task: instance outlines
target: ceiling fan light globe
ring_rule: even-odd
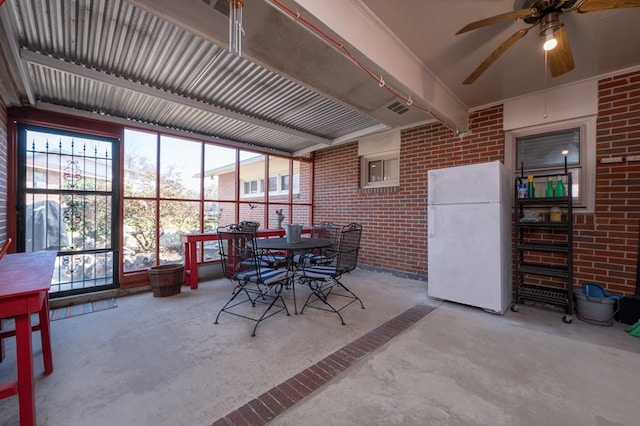
[[[552,39],[550,40],[546,40],[543,45],[543,49],[546,51],[549,51],[553,49],[557,46],[557,41],[556,39]]]
[[[543,45],[543,49],[546,51],[550,51],[556,47],[558,43],[556,39],[554,38],[553,34],[553,30],[549,28],[549,29],[546,30],[545,35],[545,41]]]

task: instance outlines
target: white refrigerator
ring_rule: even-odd
[[[435,298],[482,308],[491,313],[504,314],[512,302],[512,204],[514,181],[511,171],[499,161],[431,170],[428,175],[428,296]]]

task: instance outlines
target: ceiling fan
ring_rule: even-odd
[[[503,54],[534,27],[539,25],[539,36],[546,38],[544,47],[547,55],[549,70],[552,77],[556,77],[573,70],[575,66],[564,24],[560,20],[560,15],[571,12],[584,13],[612,9],[640,7],[640,0],[525,0],[522,9],[497,15],[470,23],[458,31],[456,35],[497,23],[516,20],[522,20],[530,25],[529,27],[519,30],[507,39],[482,62],[464,81],[465,85],[471,84],[484,72]]]

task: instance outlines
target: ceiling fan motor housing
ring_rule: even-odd
[[[540,20],[540,30],[539,35],[544,37],[546,30],[550,29],[554,32],[562,25],[559,20],[559,14],[556,12],[552,12],[543,16]]]
[[[570,9],[578,0],[524,0],[523,9],[532,8],[538,10],[535,15],[524,18],[524,22],[531,24],[536,24],[538,23],[549,14],[555,14],[557,19],[557,15],[567,9]],[[544,33],[544,30],[540,31]]]

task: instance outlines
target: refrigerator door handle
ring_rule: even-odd
[[[428,204],[433,204],[437,201],[435,199],[436,193],[431,191],[433,190],[432,189],[436,188],[437,174],[435,173],[429,173],[428,176],[428,186],[427,191]]]
[[[428,207],[428,221],[427,219],[428,227],[428,237],[432,238],[435,237],[435,209],[431,207]]]

